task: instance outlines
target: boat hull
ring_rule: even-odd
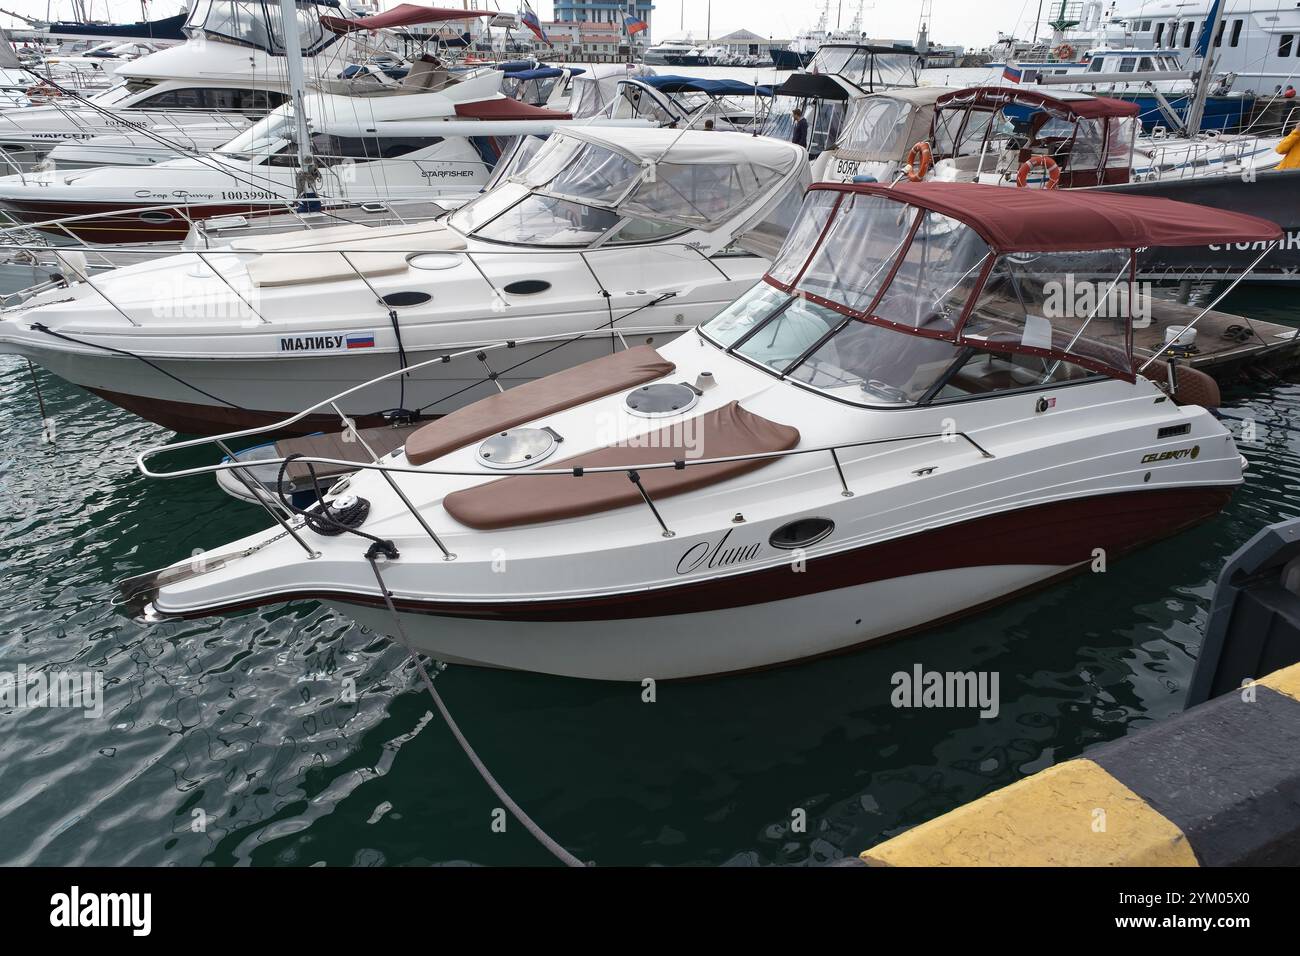
[[[701,677],[767,668],[838,653],[928,628],[981,610],[1077,572],[1106,569],[1114,558],[1213,518],[1228,502],[1233,486],[1207,486],[1098,495],[998,513],[809,561],[801,572],[790,565],[709,579],[675,587],[634,591],[595,599],[484,604],[397,602],[404,632],[418,650],[444,661],[590,679],[628,681]],[[394,630],[392,614],[376,598],[361,603],[326,594],[303,595],[335,606],[364,625],[390,635]],[[773,599],[753,604],[756,594]],[[1099,549],[1106,561],[1096,566]]]
[[[1285,238],[1243,281],[1254,284],[1300,285],[1300,170],[1270,170],[1247,177],[1237,174],[1181,179],[1159,180],[1103,187],[1107,191],[1159,197],[1254,215],[1277,223],[1284,230]],[[1150,248],[1139,253],[1138,265],[1140,277],[1153,280],[1232,281],[1256,260],[1263,250],[1263,244],[1248,243],[1190,247]]]
[[[811,60],[812,53],[801,53],[787,49],[771,48],[770,53],[772,64],[777,70],[799,70],[805,68]]]
[[[346,389],[398,370],[399,358],[392,350],[368,349],[313,356],[286,356],[259,360],[187,359],[152,358],[149,365],[135,358],[110,353],[34,348],[28,342],[6,346],[3,350],[25,355],[43,368],[145,419],[184,434],[207,435],[274,424]],[[435,363],[408,375],[404,390],[396,377],[358,392],[342,402],[343,410],[363,427],[383,423],[382,410],[424,408],[424,417],[435,417],[495,393],[497,388],[485,378],[485,366],[471,354],[445,364]],[[622,346],[615,336],[600,336],[568,343],[557,349],[554,341],[519,344],[499,361],[500,384],[508,388],[617,351]],[[324,415],[306,418],[280,434],[304,434],[340,427],[337,416]],[[441,353],[412,349],[407,356],[409,366],[432,359]],[[675,334],[637,335],[637,341],[668,342]]]

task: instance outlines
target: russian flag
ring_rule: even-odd
[[[524,12],[519,15],[519,19],[538,39],[550,45],[550,41],[541,26],[540,20],[530,6],[525,1],[524,8]]]
[[[1009,64],[1004,66],[1002,78],[1011,82],[1019,84],[1022,78],[1022,70]]]
[[[348,335],[346,338],[346,349],[371,348],[375,346],[375,338],[372,332],[367,334],[362,334]]]
[[[637,33],[648,29],[648,25],[642,20],[632,15],[629,15],[624,17],[624,23],[626,31],[629,37]]]

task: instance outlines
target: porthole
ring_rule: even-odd
[[[166,223],[174,221],[174,216],[164,211],[150,211],[141,213],[140,212],[139,217],[142,221],[152,223]]]
[[[769,540],[771,546],[778,549],[789,550],[808,547],[822,540],[834,531],[834,523],[828,519],[817,517],[809,517],[794,520],[782,526],[772,533]]]
[[[403,291],[391,293],[381,297],[380,302],[391,308],[413,307],[424,304],[430,301],[432,297],[429,293],[413,291]]]
[[[504,286],[504,292],[513,295],[532,295],[544,292],[551,288],[551,283],[544,280],[529,279],[516,281]]]

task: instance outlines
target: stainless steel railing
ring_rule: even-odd
[[[339,403],[351,395],[386,380],[459,357],[540,342],[556,341],[555,335],[499,343],[449,354],[389,373],[347,389],[275,424],[148,448],[136,455],[137,468],[148,478],[169,479],[233,471],[280,526],[301,546],[311,560],[320,555],[299,533],[306,520],[287,518],[267,500],[270,494],[242,476],[249,463],[239,462],[229,446],[232,441],[281,432],[328,406],[339,416],[342,426],[371,455],[371,462],[361,462],[314,456],[258,459],[257,466],[283,465],[290,461],[343,466],[354,471],[379,471],[416,522],[449,562],[456,558],[394,478],[397,474],[484,478],[488,472],[382,463],[361,437],[353,421],[341,411]],[[744,462],[771,461],[799,456],[824,454],[830,457],[844,497],[853,497],[839,453],[850,449],[931,441],[951,442],[960,439],[985,460],[997,457],[963,431],[903,435],[772,452],[693,459],[689,458],[647,462],[643,464],[556,469],[541,468],[512,472],[510,476],[529,477],[580,478],[586,475],[622,473],[632,482],[665,537],[675,537],[641,480],[641,472]],[[228,459],[217,464],[158,472],[148,462],[165,455],[215,443]],[[590,336],[607,336],[610,329],[604,326],[573,336],[562,337],[561,341],[569,342]]]

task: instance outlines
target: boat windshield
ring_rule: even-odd
[[[604,145],[555,133],[493,188],[454,212],[448,222],[458,231],[490,241],[524,245],[586,246],[598,241],[621,243],[653,241],[696,229],[712,229],[766,200],[799,160],[795,150],[783,155],[784,169],[745,159],[742,151],[681,147],[684,162],[675,162],[674,146],[666,145],[660,161],[640,161]]]
[[[846,121],[836,143],[836,149],[868,162],[898,160],[910,146],[920,138],[927,138],[931,108],[889,96],[869,96],[853,101]]]
[[[1094,372],[1132,378],[1129,249],[1081,253],[995,254],[970,226],[942,214],[866,193],[812,190],[800,218],[765,279],[702,328],[703,338],[776,374],[857,404],[896,405],[952,400],[1085,378]],[[1092,290],[1093,300],[1081,302],[1071,295],[1074,281]]]
[[[283,56],[285,51],[279,4],[261,0],[196,0],[184,25],[188,32],[261,49],[273,55]],[[297,28],[303,54],[313,55],[334,41],[337,37],[322,27],[321,16],[339,15],[338,0],[296,0]]]
[[[862,47],[822,45],[808,66],[808,72],[839,75],[863,89],[870,91],[898,87],[916,87],[919,81],[918,67],[919,57],[916,53],[896,52],[876,52]]]
[[[221,153],[238,155],[246,159],[271,155],[283,148],[292,138],[293,121],[286,108],[280,108],[268,116],[250,126],[219,149]]]

